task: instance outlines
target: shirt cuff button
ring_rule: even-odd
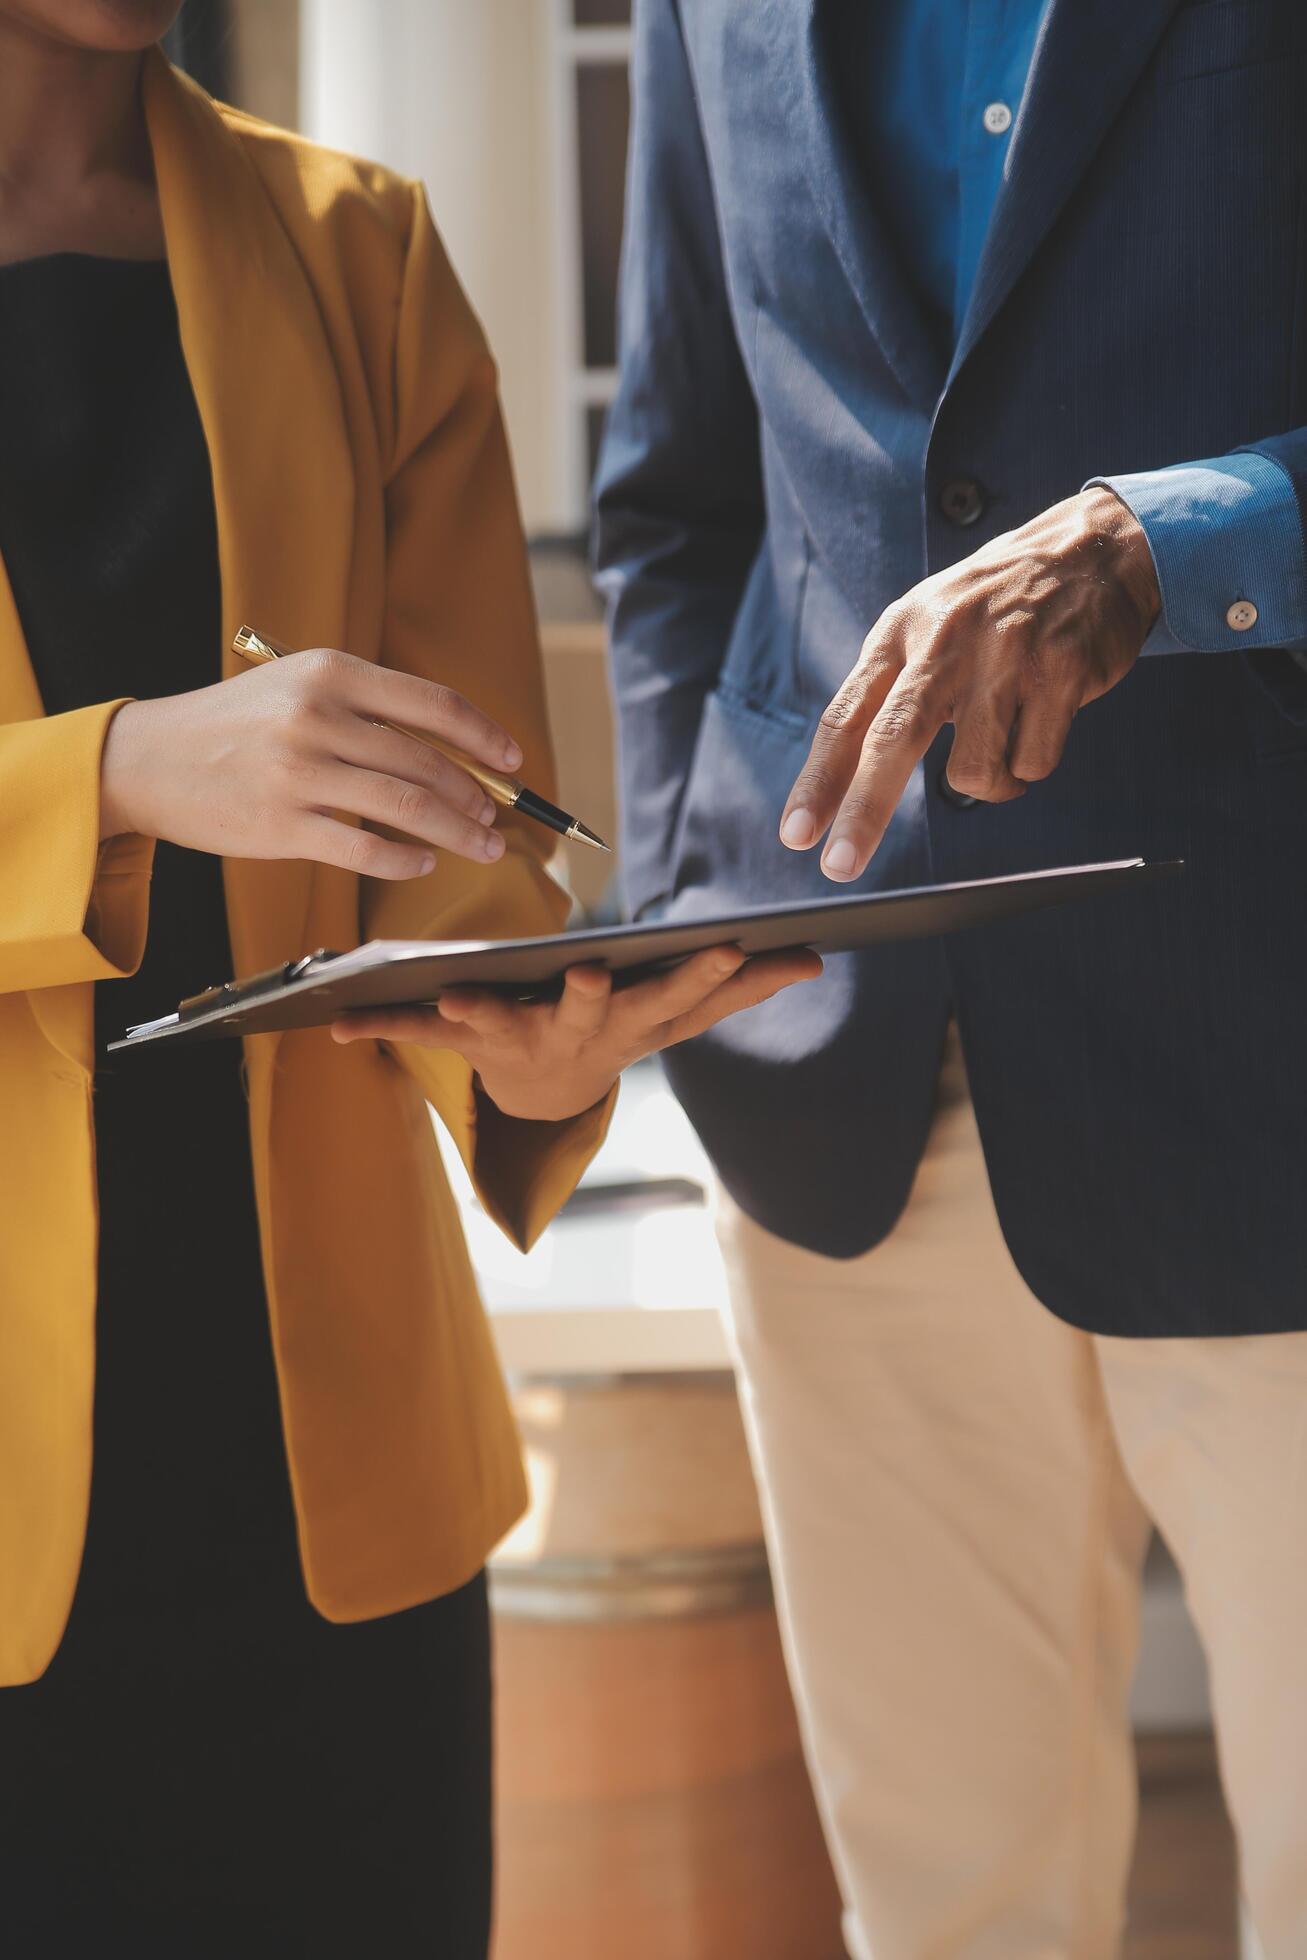
[[[1256,605],[1250,601],[1241,598],[1230,606],[1225,616],[1228,627],[1237,632],[1246,631],[1256,624],[1259,615]]]

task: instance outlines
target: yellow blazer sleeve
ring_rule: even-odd
[[[523,778],[549,797],[553,775],[533,602],[494,369],[484,337],[440,245],[419,186],[415,188],[397,331],[394,452],[387,487],[387,588],[382,657],[385,664],[448,683],[504,724],[524,748]],[[394,1046],[451,1133],[489,1215],[525,1249],[563,1204],[607,1132],[613,1097],[568,1123],[544,1124],[506,1118],[478,1093],[468,1064],[450,1051]],[[568,902],[544,867],[551,839],[540,827],[507,814],[500,818],[508,849],[497,865],[483,867],[444,853],[430,877],[409,882],[366,881],[362,923],[368,938],[497,938],[558,931]]]
[[[27,991],[124,976],[138,967],[146,940],[153,841],[132,836],[100,842],[100,758],[109,723],[122,702],[115,701],[56,716],[0,725],[0,992]]]

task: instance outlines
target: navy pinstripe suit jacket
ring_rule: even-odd
[[[778,845],[777,816],[818,717],[882,608],[916,581],[1104,473],[1134,471],[1254,445],[1278,456],[1307,497],[1307,7],[1287,0],[1053,0],[959,344],[941,348],[900,271],[840,120],[830,30],[835,0],[637,0],[634,115],[622,297],[622,374],[600,469],[596,549],[611,612],[630,901],[679,914],[828,890],[815,863]],[[1154,891],[938,941],[831,959],[827,976],[670,1055],[670,1076],[735,1198],[773,1232],[835,1257],[855,1254],[888,1233],[905,1201],[928,1129],[944,1027],[958,1017],[997,1208],[1018,1267],[1046,1305],[1081,1327],[1133,1335],[1237,1333],[1307,1328],[1307,670],[1282,652],[1218,650],[1143,658],[1125,682],[1079,716],[1060,769],[1015,804],[958,809],[939,792],[948,733],[925,760],[864,883],[876,888],[1136,854],[1187,859],[1187,875]],[[959,479],[980,486],[981,516],[963,528],[940,493]]]

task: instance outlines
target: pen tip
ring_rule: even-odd
[[[611,852],[611,847],[585,824],[578,819],[574,821],[568,833],[569,837],[590,847],[607,853]]]

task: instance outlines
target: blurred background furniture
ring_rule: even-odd
[[[669,1959],[840,1960],[840,1905],[805,1770],[776,1627],[758,1513],[731,1375],[692,1369],[663,1374],[516,1376],[515,1395],[532,1474],[532,1512],[492,1562],[497,1694],[497,1960]]]

